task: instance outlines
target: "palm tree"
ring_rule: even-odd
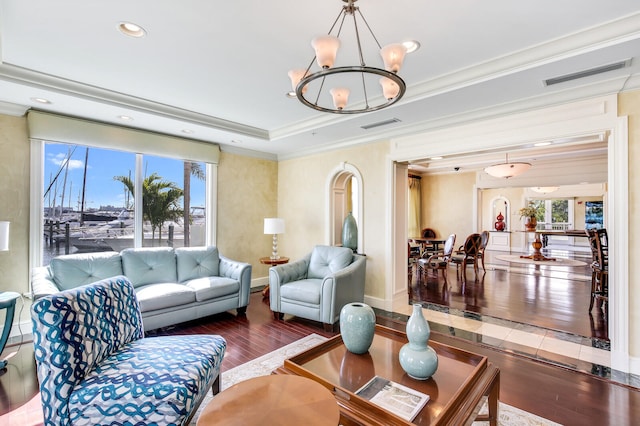
[[[185,161],[184,164],[184,173],[183,177],[184,181],[184,198],[183,203],[184,211],[183,215],[184,237],[184,246],[186,247],[190,246],[190,180],[192,175],[200,180],[205,180],[205,173],[200,164],[201,163]]]
[[[159,239],[161,242],[162,232],[162,227],[165,221],[175,220],[181,217],[183,213],[179,206],[180,199],[183,195],[183,190],[178,187],[172,182],[162,181],[164,180],[155,172],[143,180],[143,219],[149,221],[152,227],[152,240],[155,240],[155,230],[159,229]],[[114,179],[123,183],[127,188],[134,198],[135,196],[134,183],[129,176],[115,176]]]

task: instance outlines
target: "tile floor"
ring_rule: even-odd
[[[640,388],[640,376],[611,370],[609,341],[575,335],[462,311],[428,303],[423,303],[425,317],[429,322],[432,330],[521,355],[567,368],[592,374],[626,385]],[[377,310],[377,315],[384,315],[406,320],[412,311],[412,306],[408,305],[399,312],[391,313]]]

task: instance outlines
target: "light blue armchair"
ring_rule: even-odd
[[[366,258],[360,255],[354,254],[351,249],[345,247],[323,246],[315,246],[312,252],[301,259],[290,263],[271,267],[269,271],[270,307],[276,319],[282,319],[285,313],[312,320],[322,322],[326,331],[333,330],[335,324],[339,319],[341,309],[347,303],[364,301]]]
[[[218,393],[220,367],[226,348],[226,341],[221,336],[209,335],[169,336],[143,338],[142,319],[133,286],[123,275],[46,296],[34,302],[31,311],[34,335],[34,348],[45,426],[85,425],[187,425],[209,388]]]

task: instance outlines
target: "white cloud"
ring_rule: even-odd
[[[64,163],[66,156],[65,154],[61,153],[55,156],[50,158],[50,160],[54,165],[58,166],[62,166]],[[71,159],[68,164],[69,169],[72,170],[77,169],[81,169],[85,166],[84,165],[83,161]]]

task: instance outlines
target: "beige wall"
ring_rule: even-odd
[[[462,245],[468,235],[474,232],[474,221],[476,216],[473,207],[473,194],[475,182],[475,173],[457,173],[453,174],[431,175],[423,175],[421,180],[422,188],[422,228],[431,228],[435,230],[438,237],[446,238],[451,233],[456,233],[456,247]]]
[[[634,236],[640,235],[640,191],[640,171],[637,166],[640,162],[640,90],[619,95],[618,100],[618,110],[620,116],[628,116],[629,148],[629,179],[628,183],[629,193],[629,227],[628,231],[629,239],[629,260],[634,261],[640,254],[640,239]],[[640,357],[640,276],[630,267],[629,274],[629,337],[630,356]]]
[[[281,254],[295,259],[309,253],[314,245],[325,244],[325,205],[327,197],[327,183],[330,173],[343,162],[349,163],[358,169],[363,178],[364,210],[364,227],[358,223],[358,232],[364,232],[364,251],[367,256],[367,265],[365,293],[369,296],[377,298],[385,298],[385,275],[387,268],[385,264],[385,221],[387,194],[386,157],[389,151],[388,141],[370,144],[279,162],[278,171],[278,215],[284,218],[286,223],[286,233],[280,240],[279,246]]]
[[[29,251],[29,189],[30,181],[29,176],[30,154],[26,120],[22,117],[15,117],[0,115],[0,150],[3,154],[0,163],[0,220],[10,222],[10,232],[9,251],[0,252],[0,291],[12,291],[25,294],[29,289],[28,255]],[[21,311],[22,305],[18,300],[15,322],[17,322],[19,314],[22,310],[22,322],[28,321],[29,317],[28,303]],[[0,313],[0,321],[4,322],[4,313]]]
[[[222,151],[218,167],[218,208],[217,245],[221,254],[232,259],[252,263],[252,279],[268,276],[268,266],[260,264],[259,258],[270,255],[272,250],[272,235],[264,235],[264,217],[276,217],[278,164],[274,161],[254,158],[229,153]]]

